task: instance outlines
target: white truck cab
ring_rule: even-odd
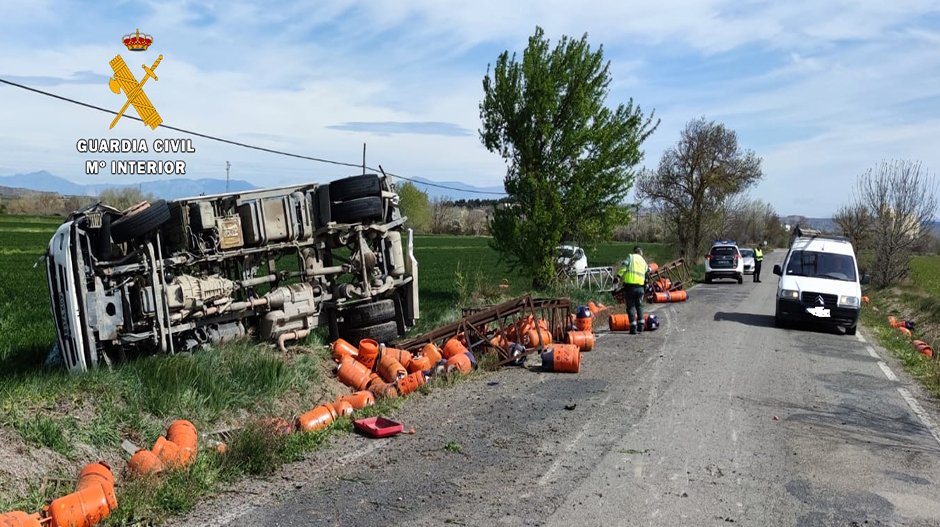
[[[780,328],[791,322],[815,322],[844,327],[847,335],[856,334],[861,298],[861,285],[868,283],[868,276],[859,276],[856,254],[852,245],[846,237],[825,235],[817,231],[797,227],[782,267],[778,264],[774,266],[773,273],[779,276],[776,298],[775,321]]]

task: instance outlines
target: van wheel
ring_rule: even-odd
[[[857,331],[857,324],[855,325],[850,327],[846,327],[845,330],[845,334],[850,336],[855,335],[856,335]]]
[[[708,284],[712,283],[712,277],[708,274],[706,274],[704,280],[705,283]]]
[[[169,220],[171,216],[167,203],[162,199],[151,203],[148,207],[140,209],[125,215],[111,223],[111,238],[117,243],[123,243],[147,234]]]
[[[737,280],[738,284],[743,284],[743,276],[744,275],[740,274],[737,276]]]

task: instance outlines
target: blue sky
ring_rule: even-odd
[[[762,156],[765,178],[750,195],[771,202],[779,213],[824,217],[849,200],[856,176],[886,158],[919,159],[933,174],[940,166],[940,1],[884,0],[759,2],[751,0],[659,0],[655,2],[474,1],[409,0],[244,2],[3,0],[0,4],[0,77],[116,110],[127,100],[107,89],[111,58],[120,53],[138,79],[160,53],[165,58],[145,90],[167,124],[270,148],[356,163],[368,143],[368,162],[397,173],[440,181],[456,180],[480,186],[500,185],[506,165],[482,147],[477,134],[483,74],[503,49],[521,52],[537,24],[553,42],[563,34],[579,37],[586,32],[593,46],[603,44],[613,78],[608,105],[633,100],[662,119],[659,129],[644,145],[646,166],[654,167],[688,121],[701,116],[737,130],[740,144]],[[74,147],[79,138],[173,138],[181,135],[125,119],[109,131],[110,116],[0,85],[0,175],[46,170],[80,183],[114,182],[112,175],[84,175],[85,155]],[[195,154],[185,154],[189,177],[225,177],[225,161],[232,162],[232,176],[261,186],[348,176],[355,171],[194,139]],[[146,53],[130,53],[121,43],[121,36],[138,28],[155,39]],[[134,159],[129,153],[104,159]]]

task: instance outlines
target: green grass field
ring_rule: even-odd
[[[16,431],[24,440],[26,448],[49,448],[77,466],[94,458],[125,459],[119,445],[125,438],[148,448],[175,418],[189,419],[201,430],[240,425],[271,416],[290,417],[332,398],[323,387],[329,361],[322,330],[306,340],[311,353],[282,354],[272,346],[247,340],[209,351],[172,356],[154,356],[77,376],[44,365],[55,340],[50,311],[44,265],[33,268],[62,219],[0,215],[0,428]],[[419,265],[422,318],[413,332],[424,331],[458,318],[461,306],[493,302],[528,292],[529,281],[511,272],[488,246],[488,239],[446,236],[417,236],[415,250]],[[191,470],[171,477],[186,482],[184,495],[166,495],[172,487],[138,488],[132,486],[125,490],[123,512],[110,520],[116,522],[138,514],[152,519],[184,510],[226,477],[252,472],[250,462],[236,468],[207,453]],[[317,447],[322,437],[301,435],[296,439],[264,446],[268,451],[251,453],[250,436],[239,443],[245,458],[272,456],[283,461],[297,458],[297,452]],[[590,266],[618,265],[634,244],[612,242],[587,252]],[[0,511],[18,507],[35,510],[48,496],[40,496],[35,486],[28,493],[2,493]],[[593,299],[611,302],[611,296],[563,288],[538,295],[570,296],[575,303]],[[663,263],[673,258],[671,247],[643,244],[649,260]],[[498,288],[504,278],[511,286],[507,289]],[[343,432],[349,423],[340,423],[335,428]],[[386,411],[388,405],[372,411]],[[249,428],[244,434],[258,433]]]

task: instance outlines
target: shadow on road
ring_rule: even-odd
[[[770,315],[733,312],[717,312],[714,316],[714,321],[730,321],[752,326],[763,327],[774,327],[774,316]]]

